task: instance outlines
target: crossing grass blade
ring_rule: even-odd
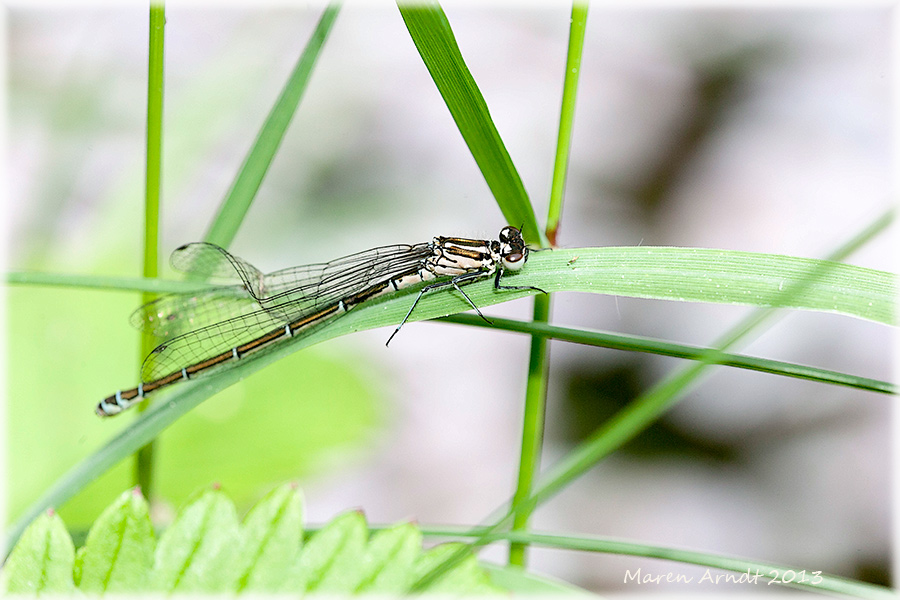
[[[694,248],[653,247],[602,247],[567,249],[532,253],[525,268],[520,273],[508,274],[503,278],[509,285],[534,286],[550,292],[568,291],[650,299],[798,309],[841,314],[887,324],[895,324],[895,300],[898,291],[897,278],[891,273],[837,262],[770,254]],[[200,284],[94,276],[76,276],[35,273],[11,273],[6,276],[6,283],[77,286],[87,288],[145,291],[185,291],[186,287],[196,289]],[[409,306],[408,291],[359,307],[328,325],[333,337],[360,330],[399,323]],[[440,317],[469,310],[469,305],[461,295],[450,292],[426,294],[411,317],[410,322]],[[466,292],[479,307],[533,295],[533,291],[494,291],[492,281],[486,280],[466,285]],[[801,283],[803,288],[787,293]]]
[[[507,222],[516,227],[523,226],[524,237],[532,243],[545,240],[538,227],[535,215],[521,179],[491,117],[487,104],[465,62],[447,18],[440,6],[433,4],[400,5],[400,12],[419,53],[473,156]]]
[[[641,336],[620,334],[580,328],[561,327],[540,322],[530,322],[501,318],[492,316],[490,325],[475,315],[462,313],[440,318],[441,322],[460,324],[542,336],[551,339],[605,348],[646,353],[692,360],[709,360],[710,349],[706,348]],[[898,394],[898,386],[893,383],[800,364],[718,351],[711,362],[715,364],[817,382],[844,386],[860,390],[886,394]]]
[[[220,207],[204,239],[226,248],[230,244],[245,216],[271,164],[308,84],[317,59],[339,10],[339,5],[331,4],[325,10],[274,106],[271,110],[252,147],[240,169],[223,203]]]
[[[715,570],[708,577],[720,577],[720,581],[730,583],[735,581],[757,585],[775,585],[875,600],[897,598],[889,588],[824,573],[815,574],[811,571],[797,567],[745,558],[672,547],[630,542],[625,540],[590,536],[528,531],[523,533],[514,531],[488,534],[483,541],[490,543],[505,541],[524,543],[560,550],[571,550],[653,558],[708,567]],[[479,533],[451,527],[428,527],[421,530],[427,538],[450,539],[475,537]],[[728,578],[719,571],[728,571],[739,574]],[[694,581],[698,581],[703,575],[696,575]],[[633,578],[627,582],[638,583]]]

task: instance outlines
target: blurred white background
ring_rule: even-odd
[[[891,206],[890,138],[890,15],[888,9],[611,9],[597,6],[589,15],[560,245],[567,247],[619,245],[692,245],[822,258]],[[646,435],[612,456],[536,513],[535,529],[610,536],[744,556],[881,582],[888,577],[890,546],[889,396],[719,368]],[[342,8],[284,144],[232,249],[265,270],[324,260],[380,244],[429,240],[434,235],[494,236],[504,222],[394,7],[349,5]],[[147,25],[146,6],[14,7],[8,11],[9,269],[137,276],[140,262]],[[414,517],[421,524],[475,524],[510,496],[515,480],[528,343],[523,336],[424,322],[408,326],[387,350],[383,329],[328,343],[322,352],[363,357],[358,369],[383,391],[385,420],[373,439],[333,458],[317,475],[302,480],[310,522],[326,521],[347,508],[361,507],[375,524]],[[320,6],[200,8],[174,3],[167,8],[163,252],[202,237],[263,120],[319,18]],[[541,219],[546,214],[571,7],[556,3],[544,6],[476,8],[468,4],[444,6],[463,53]],[[551,465],[615,409],[664,377],[679,361],[552,342],[545,464]],[[890,380],[890,331],[884,326],[833,315],[798,312],[744,348],[746,353]],[[553,322],[708,345],[749,309],[560,293],[554,300]],[[626,568],[693,574],[693,570],[664,562],[534,549],[532,568],[597,591],[637,590],[622,580]],[[852,256],[849,262],[883,270],[897,270],[889,232]],[[529,300],[492,307],[489,313],[528,319]],[[473,363],[447,370],[443,350],[471,349]],[[95,390],[100,394],[128,381],[126,371]],[[54,399],[83,405],[88,413],[99,397]],[[110,348],[85,362],[102,363],[121,350]],[[24,450],[10,447],[9,462],[21,461]],[[494,547],[484,555],[502,561],[505,550]],[[110,325],[127,329],[125,312]]]

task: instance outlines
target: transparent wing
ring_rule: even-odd
[[[131,316],[132,325],[161,339],[166,340],[199,328],[258,310],[259,306],[255,299],[247,290],[247,281],[263,282],[264,275],[251,264],[215,245],[206,243],[192,243],[177,248],[169,260],[175,270],[188,274],[196,281],[221,280],[238,284],[212,288],[190,293],[182,293],[165,295],[138,308]]]
[[[141,380],[145,383],[156,380],[186,367],[197,364],[235,348],[283,325],[280,318],[263,309],[207,326],[176,337],[158,346],[147,356],[142,365]]]
[[[163,296],[138,308],[131,316],[132,325],[163,340],[169,339],[216,322],[222,321],[258,310],[260,307],[253,297],[248,294],[243,286],[230,286],[204,290],[188,294],[172,294]]]
[[[185,272],[223,279],[238,279],[242,284],[215,288],[192,294],[176,294],[165,296],[138,309],[131,318],[134,325],[150,331],[166,340],[147,357],[142,368],[142,381],[148,382],[223,353],[287,324],[318,312],[399,275],[417,271],[432,252],[430,244],[384,246],[364,251],[328,262],[288,268],[265,275],[245,261],[212,244],[194,243],[178,248],[172,256],[172,267]]]
[[[280,315],[287,321],[292,321],[315,312],[358,294],[377,284],[402,274],[418,271],[423,260],[433,253],[429,243],[413,245],[397,245],[374,248],[325,263],[289,268],[266,275],[263,288],[251,289],[250,293],[263,309]]]
[[[198,277],[240,282],[250,296],[264,307],[273,307],[301,299],[317,300],[316,308],[332,304],[342,297],[364,289],[371,283],[389,278],[393,274],[414,269],[432,252],[430,243],[383,246],[339,258],[332,261],[288,268],[265,275],[250,263],[213,244],[200,242],[184,245],[174,251],[171,260],[172,268]]]
[[[198,280],[220,279],[229,282],[263,281],[264,275],[258,269],[248,262],[228,252],[222,248],[214,244],[202,242],[196,242],[183,245],[174,250],[170,258],[170,263],[173,269],[187,274]]]

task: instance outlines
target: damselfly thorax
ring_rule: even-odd
[[[164,340],[144,359],[139,386],[117,392],[97,404],[96,413],[101,416],[113,416],[164,387],[232,366],[242,359],[274,347],[379,296],[393,293],[425,282],[402,321],[387,340],[388,345],[409,318],[424,293],[448,286],[454,287],[480,316],[485,317],[459,285],[493,276],[495,290],[542,290],[529,286],[501,286],[503,273],[523,268],[529,253],[519,229],[505,226],[495,241],[436,236],[431,242],[375,248],[324,263],[289,268],[266,275],[242,259],[211,243],[185,244],[174,251],[171,260],[174,269],[207,279],[229,279],[240,282],[190,294],[172,294],[140,307],[132,317],[132,323]]]

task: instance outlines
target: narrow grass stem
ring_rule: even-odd
[[[155,2],[150,5],[147,112],[144,245],[143,252],[143,277],[156,278],[159,273],[159,233],[162,153],[162,119],[164,95],[164,50],[165,8],[163,2]],[[135,454],[135,483],[141,487],[146,498],[150,498],[152,493],[154,441],[150,441]],[[147,356],[156,344],[151,332],[142,332],[140,345],[141,357]],[[156,295],[147,291],[142,296],[143,304],[152,301]],[[141,411],[146,410],[148,403],[140,407]]]
[[[875,600],[897,598],[889,588],[824,573],[804,572],[802,567],[774,563],[735,556],[696,551],[670,546],[662,546],[605,537],[526,531],[493,533],[486,536],[487,542],[508,541],[526,542],[546,548],[653,558],[707,567],[747,575],[741,581],[749,583],[785,586],[821,593],[830,593]],[[423,527],[422,532],[427,538],[460,539],[482,535],[482,532],[450,527]],[[370,530],[374,532],[383,528],[376,525],[370,525]]]
[[[530,356],[526,389],[520,460],[517,485],[514,497],[514,504],[523,501],[530,496],[534,480],[540,469],[540,462],[545,418],[549,355],[548,338],[542,335],[533,335],[531,341]],[[551,296],[541,295],[534,298],[533,322],[547,323],[550,314]],[[509,564],[525,566],[527,545],[523,543],[510,544]],[[527,530],[530,513],[521,513],[516,516],[513,526],[514,530]]]
[[[576,0],[572,8],[568,49],[556,153],[551,189],[546,230],[547,237],[552,246],[556,246],[557,237],[562,211],[574,120],[575,108],[587,18],[588,3]]]
[[[571,15],[569,41],[563,87],[558,135],[551,188],[546,231],[546,238],[552,246],[556,245],[557,234],[562,210],[573,128],[575,107],[588,8],[587,3],[576,1],[573,6]],[[517,504],[530,495],[534,478],[540,467],[540,458],[544,428],[544,418],[549,371],[549,350],[547,337],[540,335],[532,335],[531,343],[518,480],[513,502]],[[551,301],[549,296],[535,296],[532,322],[545,325],[549,322]],[[527,544],[517,542],[510,545],[509,564],[525,566]],[[527,529],[531,511],[520,511],[514,516],[513,531]]]

